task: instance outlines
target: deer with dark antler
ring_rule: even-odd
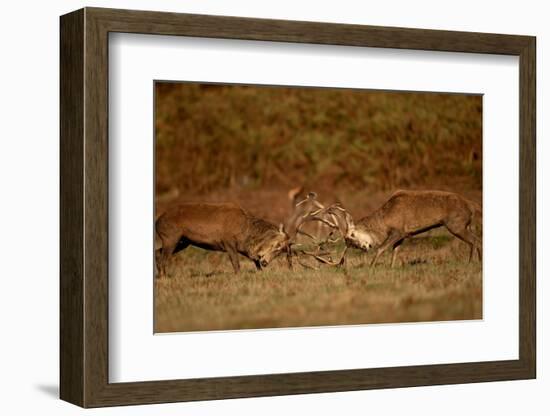
[[[230,203],[185,203],[171,208],[157,219],[155,227],[156,233],[155,246],[158,277],[166,276],[166,266],[170,258],[175,254],[191,245],[208,250],[221,251],[227,252],[235,273],[240,272],[239,254],[252,260],[258,270],[262,270],[278,255],[289,250],[289,237],[284,231],[282,225],[279,227],[252,215],[237,205]],[[290,265],[290,255],[288,259]]]

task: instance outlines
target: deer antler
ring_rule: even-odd
[[[346,247],[343,252],[339,261],[338,262],[332,261],[330,255],[328,259],[312,252],[306,251],[302,251],[300,252],[304,254],[310,256],[314,258],[319,262],[333,266],[341,266],[344,264],[346,251],[347,251],[347,247]]]
[[[334,204],[329,207],[330,213],[339,226],[340,230],[343,234],[347,234],[349,229],[355,228],[353,220],[350,214],[339,204]],[[343,214],[343,219],[344,225],[338,220]],[[340,215],[335,214],[336,210]]]
[[[307,221],[317,221],[323,223],[331,228],[339,231],[344,236],[346,235],[348,230],[354,227],[351,216],[338,202],[327,207],[322,206],[322,204],[318,203],[321,207],[314,211],[307,213],[300,217],[296,229],[298,233],[301,233],[301,228]],[[338,215],[334,214],[336,210],[344,215],[343,224]],[[330,219],[330,220],[326,218],[327,215]]]
[[[313,251],[299,250],[295,250],[295,254],[304,254],[314,258],[320,263],[338,267],[344,263],[347,246],[344,250],[339,261],[333,261],[329,253],[320,251],[325,244],[334,244],[344,238],[349,228],[354,226],[351,217],[343,207],[338,203],[333,204],[329,206],[325,206],[318,201],[316,193],[310,192],[305,199],[297,203],[295,207],[305,206],[305,204],[310,204],[309,210],[306,208],[305,212],[300,215],[296,214],[292,223],[294,230],[293,238],[299,234],[303,235],[309,238],[316,247]],[[301,229],[309,221],[316,221],[326,225],[333,230],[324,239],[320,240]],[[307,268],[318,269],[300,261],[298,256],[298,263]],[[294,247],[300,244],[293,244]]]
[[[339,229],[337,220],[335,215],[330,211],[336,204],[326,207],[320,203],[316,199],[316,195],[314,192],[310,192],[306,198],[295,205],[297,207],[307,202],[311,202],[317,209],[306,213],[298,218],[296,226],[296,233],[304,233],[300,231],[302,227],[306,222],[313,221],[317,221],[323,223],[331,228],[335,229]],[[328,214],[333,221],[328,220],[324,216]],[[311,238],[308,234],[304,234]],[[311,239],[315,240],[314,238]]]
[[[304,200],[301,201],[296,204],[295,207],[297,207],[303,204],[308,202],[312,202],[313,204],[319,208],[324,208],[324,206],[316,200],[317,196],[318,195],[314,192],[309,192]]]

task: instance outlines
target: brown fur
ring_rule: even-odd
[[[239,272],[240,268],[238,253],[251,259],[259,270],[288,246],[287,236],[273,224],[253,216],[237,205],[230,203],[186,203],[174,207],[160,216],[156,222],[156,234],[158,238],[155,245],[158,273],[159,278],[166,275],[165,268],[168,261],[171,256],[191,245],[209,250],[224,251],[228,253],[235,272]]]
[[[481,208],[478,204],[455,193],[438,191],[405,191],[401,190],[395,192],[379,209],[358,221],[354,230],[346,237],[346,241],[349,245],[365,249],[373,247],[378,249],[370,265],[375,264],[381,254],[388,248],[392,246],[392,266],[394,265],[398,250],[404,239],[443,225],[453,235],[470,246],[469,261],[471,261],[474,249],[476,249],[481,262],[481,239],[471,231],[470,226],[476,214],[481,215]]]

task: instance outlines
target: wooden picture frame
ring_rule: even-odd
[[[91,407],[344,391],[536,378],[535,276],[536,223],[535,140],[535,58],[536,44],[535,37],[321,23],[92,8],[86,8],[62,16],[60,20],[61,108],[60,132],[61,152],[60,334],[60,395],[62,399],[83,407]],[[520,177],[519,328],[519,359],[515,360],[298,373],[123,383],[109,383],[108,372],[108,38],[109,32],[116,32],[356,46],[510,55],[519,56]]]

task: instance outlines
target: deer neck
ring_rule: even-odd
[[[269,238],[277,234],[277,227],[265,221],[256,219],[249,225],[246,235],[243,251],[248,256],[253,259],[257,258],[261,247]]]
[[[370,217],[366,217],[358,222],[356,226],[357,230],[361,232],[369,235],[372,240],[373,245],[377,246],[381,244],[387,238],[387,233],[383,226],[379,222],[376,218]]]

